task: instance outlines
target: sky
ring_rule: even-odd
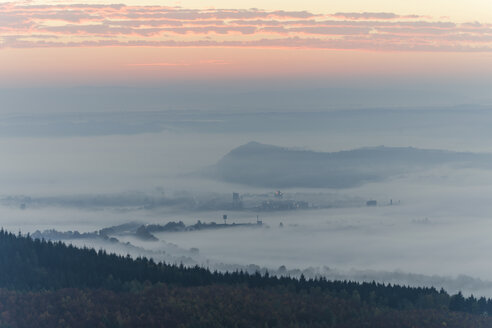
[[[264,85],[280,85],[289,81],[305,81],[319,87],[336,84],[379,84],[389,86],[399,83],[402,89],[424,84],[424,89],[444,84],[447,88],[467,90],[462,102],[481,102],[472,92],[490,87],[492,72],[492,2],[483,0],[459,1],[440,0],[422,1],[302,1],[168,1],[32,1],[0,2],[0,88],[121,85],[128,86],[144,86],[167,85],[178,82],[216,83],[226,85],[233,81],[268,81]]]

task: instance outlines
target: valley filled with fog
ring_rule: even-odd
[[[15,232],[32,233],[55,229],[50,238],[133,256],[148,256],[164,261],[205,266],[220,270],[267,270],[272,273],[298,276],[302,273],[308,276],[322,275],[335,279],[348,279],[443,287],[451,292],[461,291],[492,297],[492,263],[490,254],[492,223],[492,147],[489,129],[492,117],[484,108],[462,106],[454,108],[409,109],[368,109],[305,113],[170,112],[77,114],[23,115],[3,115],[0,137],[0,212],[3,228]],[[171,221],[190,226],[199,222],[223,224],[223,215],[227,215],[228,227],[152,232],[153,240],[135,233],[141,225],[164,225]],[[232,151],[247,144],[282,147],[276,160],[267,162],[268,154],[255,157],[246,152],[244,161],[231,160]],[[301,183],[292,176],[306,174],[292,168],[306,165],[306,157],[299,166],[291,158],[292,153],[317,157],[310,162],[309,183]],[[370,150],[375,161],[363,162],[357,157],[339,162],[338,151]],[[83,237],[56,233],[69,231],[90,233],[132,222],[131,228]],[[396,162],[375,152],[382,149],[404,151],[409,157]],[[293,167],[279,176],[283,182],[292,178],[292,185],[281,185],[267,178],[289,166]],[[337,170],[325,171],[327,157],[336,159]],[[435,151],[429,163],[421,149]],[[242,206],[233,203],[233,192],[237,193]],[[377,206],[367,206],[368,200],[376,200]],[[274,194],[278,189],[283,193],[281,199]],[[225,176],[217,174],[227,169],[231,171]],[[236,173],[241,179],[229,179]],[[329,184],[337,176],[339,183]],[[275,207],[277,203],[290,208]]]

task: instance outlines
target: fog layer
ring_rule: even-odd
[[[405,148],[435,149],[446,156],[455,152],[492,153],[489,128],[492,118],[487,110],[478,107],[428,110],[365,110],[316,113],[210,114],[190,113],[154,113],[148,115],[84,114],[72,116],[29,115],[4,117],[0,138],[0,203],[1,225],[12,231],[34,232],[39,229],[75,230],[88,232],[123,223],[164,224],[170,221],[197,222],[221,222],[224,214],[228,214],[228,223],[256,222],[257,214],[265,226],[259,229],[243,228],[156,234],[157,242],[136,240],[132,236],[120,237],[120,245],[91,240],[74,240],[78,245],[87,244],[134,255],[143,254],[167,260],[181,260],[183,255],[195,263],[226,268],[252,267],[293,273],[306,269],[336,278],[375,279],[391,282],[436,284],[490,296],[491,266],[489,259],[490,243],[492,178],[487,159],[481,159],[482,165],[418,165],[408,170],[404,167],[392,172],[393,166],[377,163],[376,168],[385,173],[383,178],[345,185],[343,190],[311,185],[242,184],[197,177],[196,173],[213,166],[232,150],[253,140],[266,144],[318,152],[333,152],[379,146]],[[309,202],[308,208],[282,211],[231,210],[232,193],[236,191],[245,202],[248,195],[265,195],[273,199],[277,187],[287,198]],[[367,200],[375,200],[378,206],[365,206]],[[138,249],[129,249],[122,245],[128,241]],[[322,209],[316,206],[321,202],[332,205]],[[359,168],[370,165],[358,160]],[[215,204],[206,209],[199,204]],[[189,250],[193,248],[199,249],[198,255]],[[405,161],[415,159],[412,154]]]

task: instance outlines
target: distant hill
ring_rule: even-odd
[[[430,150],[407,147],[387,147],[383,146],[328,153],[305,150],[297,150],[254,142],[250,142],[234,149],[227,154],[213,167],[206,173],[210,176],[223,181],[259,187],[278,188],[296,187],[325,188],[348,188],[358,186],[365,183],[381,181],[393,176],[444,165],[450,165],[462,167],[472,167],[491,168],[492,155],[438,150]]]

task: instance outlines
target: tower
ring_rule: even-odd
[[[241,199],[239,193],[235,192],[233,192],[232,203],[232,208],[235,209],[240,209],[242,208],[242,204]]]

